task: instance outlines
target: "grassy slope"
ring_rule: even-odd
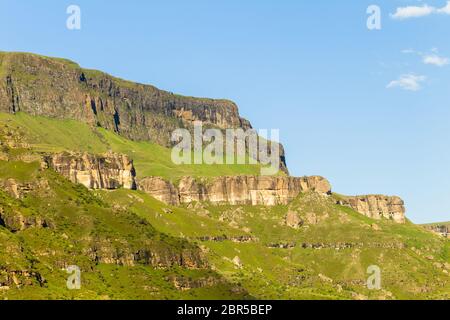
[[[113,208],[83,187],[71,183],[50,170],[40,171],[38,164],[12,163],[0,162],[0,180],[11,178],[29,183],[45,180],[49,182],[49,188],[38,188],[19,200],[12,198],[3,191],[0,191],[0,207],[6,216],[15,216],[20,215],[26,217],[36,216],[45,219],[50,227],[43,228],[32,227],[18,232],[0,225],[0,283],[5,280],[5,271],[13,271],[22,270],[38,272],[46,281],[42,287],[34,278],[29,284],[18,287],[13,286],[8,290],[0,290],[0,298],[53,299],[164,299],[222,298],[243,297],[243,294],[230,293],[233,287],[214,272],[208,269],[193,270],[177,267],[158,269],[142,264],[132,267],[124,265],[97,263],[87,254],[95,245],[102,244],[102,250],[110,250],[113,256],[126,256],[127,252],[137,252],[140,248],[147,247],[155,253],[176,253],[182,250],[199,250],[197,247],[179,238],[169,236],[156,230],[134,213],[118,208]],[[167,278],[175,276],[190,279],[214,277],[218,283],[208,287],[183,291],[177,290]],[[82,289],[78,291],[67,290],[66,285],[67,273],[62,269],[68,265],[78,265],[82,271]],[[16,175],[14,170],[8,172],[2,169],[21,166],[20,174]]]
[[[439,238],[410,223],[399,225],[386,221],[375,221],[344,207],[334,205],[331,201],[314,194],[301,195],[290,207],[280,206],[269,208],[262,207],[232,206],[207,207],[209,214],[205,218],[203,210],[201,217],[185,209],[173,208],[174,213],[166,214],[160,209],[167,207],[145,194],[138,193],[139,202],[124,195],[131,191],[97,192],[105,201],[121,204],[150,222],[155,228],[174,235],[183,236],[207,248],[210,261],[218,272],[233,282],[241,283],[250,294],[257,298],[286,299],[352,299],[358,294],[377,299],[384,298],[410,299],[415,298],[450,298],[449,276],[433,263],[450,263],[450,246],[448,241]],[[307,224],[297,231],[282,224],[288,209],[297,210],[303,218],[312,212],[321,221],[317,224]],[[370,291],[365,288],[366,270],[369,265],[377,265],[382,269],[382,291]],[[251,236],[258,240],[246,243],[238,243],[228,240],[219,242],[195,240],[200,236],[219,236],[223,234]],[[346,243],[361,244],[361,246],[348,249],[337,250],[333,248],[319,249],[302,249],[302,243],[322,243],[327,244]],[[296,246],[291,249],[272,249],[267,246],[274,243],[292,243]],[[237,255],[243,263],[243,269],[237,269],[231,261]],[[322,279],[319,274],[332,279],[332,283]],[[372,230],[373,223],[381,230]],[[407,247],[402,249],[396,248],[399,244]]]
[[[171,160],[171,150],[152,143],[131,141],[101,128],[92,128],[85,124],[76,121],[66,120],[56,120],[43,117],[35,117],[21,113],[14,115],[0,113],[0,125],[6,124],[17,129],[32,146],[34,150],[41,152],[60,152],[65,150],[84,151],[95,153],[103,153],[109,150],[116,152],[128,154],[134,161],[138,177],[153,176],[159,176],[171,180],[176,180],[186,175],[207,177],[220,176],[245,175],[260,175],[261,165],[175,165]]]
[[[433,223],[423,224],[421,225],[427,227],[442,226],[450,226],[450,221],[446,221],[448,222],[439,222]]]
[[[229,206],[197,208],[171,208],[172,213],[166,213],[167,206],[141,192],[125,190],[88,192],[85,188],[74,185],[50,171],[38,171],[38,165],[19,162],[0,162],[0,179],[12,178],[22,182],[44,178],[51,182],[51,192],[40,191],[29,195],[22,201],[15,200],[2,192],[0,199],[1,208],[25,215],[43,215],[54,222],[57,228],[31,229],[14,233],[0,226],[0,266],[21,270],[30,269],[39,271],[48,280],[45,288],[35,285],[0,293],[9,298],[134,298],[139,299],[162,298],[197,298],[242,297],[230,292],[233,283],[239,283],[255,298],[313,299],[346,299],[361,295],[371,298],[449,298],[449,276],[443,272],[443,263],[450,263],[450,243],[410,223],[400,226],[387,221],[374,221],[347,208],[334,205],[332,201],[313,194],[301,195],[291,206],[263,207],[237,207]],[[12,126],[31,143],[34,150],[49,152],[75,150],[99,153],[110,149],[130,154],[135,160],[138,173],[176,179],[185,174],[207,176],[229,174],[259,173],[253,165],[240,168],[198,166],[184,167],[171,166],[169,150],[148,143],[128,141],[111,133],[72,121],[59,121],[20,114],[13,116],[0,113],[0,125]],[[119,238],[132,245],[143,243],[141,219],[151,223],[146,233],[160,245],[179,247],[181,239],[203,248],[214,271],[195,271],[178,268],[159,270],[146,266],[131,267],[97,264],[88,260],[82,251],[88,244],[80,240],[94,235]],[[206,277],[212,274],[229,280],[221,285],[184,291],[176,290],[166,277],[180,275],[187,278]],[[82,265],[84,284],[80,293],[64,289],[67,276],[60,266],[62,262]],[[364,287],[368,265],[378,265],[382,270],[382,291],[369,291]],[[288,210],[295,210],[305,221],[312,220],[297,231],[282,224]],[[197,240],[203,236],[252,236],[254,240],[247,243],[239,243],[228,240],[218,242]],[[302,249],[302,243],[329,244],[349,243],[359,245],[349,249]],[[274,243],[295,245],[290,249],[272,249],[267,246]],[[244,266],[238,269],[231,261],[237,255]],[[405,245],[404,249],[396,248],[400,244]],[[124,243],[114,242],[119,247]]]

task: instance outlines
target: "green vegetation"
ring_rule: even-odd
[[[179,207],[167,206],[141,191],[123,190],[88,190],[80,185],[76,185],[51,170],[42,168],[38,160],[32,158],[41,152],[80,151],[103,153],[110,150],[131,155],[140,176],[151,175],[175,180],[184,175],[207,176],[259,173],[259,166],[173,166],[170,160],[170,150],[150,143],[130,141],[108,131],[72,121],[34,117],[19,113],[15,115],[0,114],[0,159],[6,154],[16,160],[0,160],[0,298],[19,299],[329,299],[450,299],[450,241],[409,222],[402,225],[386,220],[373,220],[345,207],[334,204],[337,196],[327,197],[314,193],[302,193],[289,206],[213,206],[207,203],[196,203]],[[78,265],[82,272],[82,290],[68,290],[66,286],[67,275],[65,268],[70,265]],[[382,290],[367,290],[367,268],[372,265],[381,267]],[[286,225],[287,212],[294,212],[302,222],[297,229]]]
[[[145,219],[157,229],[174,236],[180,236],[205,248],[210,262],[219,273],[231,282],[240,283],[254,297],[261,299],[345,299],[361,298],[380,299],[449,298],[449,286],[441,286],[449,281],[448,274],[443,272],[443,263],[450,263],[448,241],[435,236],[419,227],[409,223],[401,225],[386,221],[374,221],[346,207],[337,206],[329,199],[313,193],[302,194],[289,206],[264,207],[240,206],[210,206],[206,204],[183,209],[164,205],[145,194],[122,190],[111,192],[97,191],[98,196],[104,201],[121,205]],[[371,291],[366,288],[367,268],[371,265],[378,265],[382,271],[383,291]],[[285,225],[285,215],[290,210],[296,210],[306,223],[299,229],[294,229]],[[239,269],[232,261],[237,256],[243,265]],[[170,208],[173,213],[165,213],[164,208]],[[227,235],[227,239],[216,240],[222,235]],[[316,245],[316,250],[307,245]],[[133,192],[133,198],[126,195]],[[236,241],[239,237],[246,240]]]
[[[17,176],[13,170],[6,174],[9,179],[23,179],[26,183],[39,185],[20,199],[14,199],[4,191],[0,191],[0,206],[3,218],[0,222],[0,297],[12,299],[20,298],[33,299],[181,299],[230,298],[236,296],[229,293],[239,287],[228,282],[219,275],[206,267],[193,270],[179,264],[180,253],[188,254],[193,263],[202,264],[198,247],[182,239],[159,232],[147,222],[134,213],[122,208],[111,206],[85,188],[71,183],[50,170],[40,170],[34,164],[23,164],[26,169]],[[66,286],[67,273],[63,269],[69,265],[78,265],[82,272],[82,290],[68,290]],[[174,284],[175,279],[195,284],[196,279],[215,279],[206,287],[194,287],[188,291],[178,290]],[[132,257],[138,252],[147,252],[152,252],[152,259],[156,259],[152,266],[144,254],[140,257]],[[246,297],[245,291],[238,291],[237,297]],[[12,272],[15,272],[16,281],[12,281]],[[0,161],[0,167],[5,168],[5,162]],[[0,181],[6,176],[2,170]],[[16,272],[25,270],[26,274]],[[159,263],[166,267],[161,269]]]
[[[97,154],[104,153],[110,150],[115,152],[127,154],[133,159],[139,177],[152,176],[159,176],[173,181],[185,176],[208,177],[242,175],[260,175],[261,165],[242,165],[175,165],[171,159],[171,149],[147,142],[132,141],[102,128],[93,128],[83,123],[71,120],[50,119],[43,117],[36,117],[21,113],[15,115],[0,113],[0,125],[7,125],[17,131],[31,146],[35,152],[61,152],[67,150],[88,152]]]

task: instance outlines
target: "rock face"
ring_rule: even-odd
[[[298,214],[294,211],[289,210],[286,216],[285,220],[285,224],[290,227],[296,229],[300,228],[303,224],[304,223],[302,219],[298,216]]]
[[[360,213],[374,219],[381,219],[383,218],[392,220],[398,223],[405,223],[405,212],[404,201],[400,198],[395,196],[373,195],[346,197],[338,202],[338,204],[348,206]]]
[[[174,205],[179,205],[179,194],[177,188],[170,182],[158,177],[148,177],[138,181],[138,189],[142,190],[151,195],[158,200],[167,204]]]
[[[213,204],[248,205],[261,205],[270,206],[287,204],[295,198],[300,192],[315,191],[319,193],[327,194],[331,192],[331,187],[328,181],[320,176],[298,178],[279,176],[281,177],[258,176],[235,176],[233,177],[219,177],[211,180],[201,179],[196,179],[192,177],[183,177],[176,188],[172,183],[156,178],[145,178],[139,182],[139,189],[148,193],[158,199],[166,203],[174,205],[196,202],[209,202]]]
[[[0,188],[8,193],[12,197],[16,199],[21,199],[25,197],[29,193],[35,191],[33,190],[48,191],[49,189],[49,182],[45,179],[37,179],[31,182],[20,182],[14,179],[10,178],[5,180],[0,179]]]
[[[45,162],[48,167],[53,169],[67,178],[74,183],[79,183],[91,189],[115,189],[119,188],[132,189],[136,189],[135,177],[136,175],[132,160],[125,155],[110,153],[99,156],[86,153],[70,153],[67,152],[45,156]]]
[[[195,121],[202,121],[204,126],[222,129],[237,128],[247,129],[251,128],[250,122],[240,117],[237,105],[231,101],[189,97],[185,97],[161,90],[149,85],[138,84],[113,77],[104,73],[82,69],[77,64],[67,60],[44,57],[32,54],[0,52],[0,111],[12,113],[20,112],[63,119],[73,119],[113,131],[129,139],[151,141],[167,147],[172,145],[171,134],[176,128],[186,128],[191,130]],[[280,149],[280,168],[287,172],[283,148]]]
[[[18,211],[11,212],[7,212],[2,208],[0,206],[0,226],[2,226],[13,232],[22,231],[31,228],[44,228],[49,227],[48,223],[42,218],[38,216],[27,216]]]
[[[450,238],[450,222],[445,222],[447,223],[441,223],[425,225],[422,225],[424,228],[440,235],[446,238]]]

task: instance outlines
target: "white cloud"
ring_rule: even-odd
[[[447,1],[447,5],[446,6],[442,8],[437,10],[437,12],[442,14],[446,14],[450,15],[450,1]]]
[[[413,6],[401,7],[397,8],[396,12],[395,14],[391,14],[392,18],[401,20],[410,18],[414,18],[426,16],[430,15],[435,12],[436,8],[426,5],[424,5],[420,7],[418,6]]]
[[[401,7],[397,8],[395,13],[390,15],[393,18],[399,20],[403,20],[411,18],[417,18],[427,16],[434,14],[445,14],[450,15],[450,1],[447,1],[447,3],[443,8],[438,8],[425,4],[421,6],[413,6]]]
[[[407,54],[413,54],[417,55],[421,57],[423,63],[427,65],[432,65],[440,67],[442,67],[450,64],[450,59],[446,57],[441,56],[440,57],[438,48],[434,47],[427,53],[420,52],[413,49],[406,49],[402,50],[402,53]]]
[[[391,81],[387,86],[388,89],[395,88],[400,88],[409,91],[419,91],[421,88],[421,82],[425,81],[427,77],[418,75],[410,74],[405,74],[400,76],[398,80]]]
[[[447,65],[450,63],[450,61],[448,58],[442,57],[439,56],[435,54],[430,54],[432,55],[425,55],[423,58],[423,62],[426,64],[430,65],[434,65],[440,67]]]

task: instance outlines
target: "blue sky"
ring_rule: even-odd
[[[278,128],[287,152],[288,165],[292,175],[323,175],[331,181],[335,192],[347,194],[383,193],[399,195],[406,200],[408,217],[417,223],[450,220],[450,66],[445,58],[450,58],[450,6],[446,9],[446,0],[430,1],[403,0],[303,1],[232,0],[200,1],[116,1],[94,0],[50,1],[0,0],[0,50],[33,52],[72,59],[84,67],[99,69],[120,77],[157,86],[163,89],[187,95],[230,99],[238,103],[242,115],[251,120],[255,128]],[[80,5],[82,28],[75,31],[66,29],[66,8],[72,4]],[[373,3],[381,8],[382,30],[368,31],[366,9]]]

